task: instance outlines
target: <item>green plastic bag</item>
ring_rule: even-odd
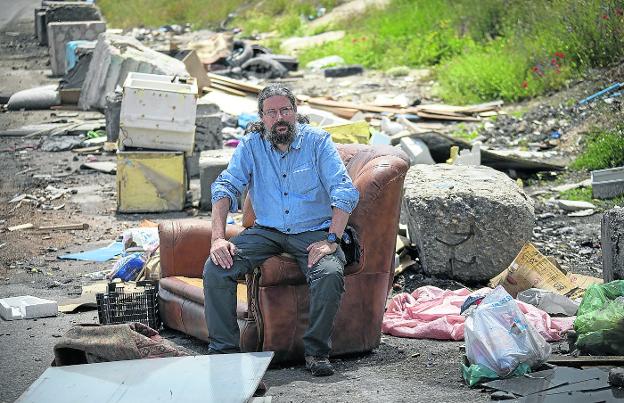
[[[496,372],[483,365],[475,364],[468,366],[462,363],[461,366],[462,375],[466,383],[471,387],[483,382],[500,379]],[[525,363],[520,363],[507,378],[521,376],[531,372],[531,369],[529,365]]]
[[[576,346],[581,352],[597,355],[620,355],[624,353],[624,280],[618,280],[606,284],[589,286],[581,303],[574,324],[574,328],[578,335]]]

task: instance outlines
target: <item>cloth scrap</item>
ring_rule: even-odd
[[[486,294],[490,292],[491,288],[484,288],[474,292],[465,288],[453,291],[445,290],[432,286],[424,286],[415,290],[412,294],[402,293],[393,297],[384,314],[382,325],[382,332],[393,336],[413,338],[421,338],[443,340],[463,340],[465,316],[460,315],[461,306],[468,297],[473,294]],[[518,305],[529,321],[542,336],[548,341],[556,341],[561,340],[565,332],[572,328],[575,317],[552,318],[545,312],[529,304],[517,301]]]

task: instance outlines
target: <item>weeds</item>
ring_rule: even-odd
[[[619,124],[616,128],[610,131],[606,131],[595,129],[587,134],[585,142],[585,148],[581,155],[569,166],[573,169],[580,170],[582,169],[591,170],[610,168],[616,167],[624,165],[624,124]]]

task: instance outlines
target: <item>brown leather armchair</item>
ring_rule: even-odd
[[[360,193],[360,200],[349,220],[360,238],[361,254],[360,263],[345,266],[345,292],[335,322],[332,338],[332,355],[369,351],[380,345],[381,324],[388,292],[392,283],[396,237],[403,184],[409,165],[409,159],[402,151],[390,146],[351,145],[336,145],[356,188]],[[304,356],[302,337],[308,325],[309,294],[305,279],[293,258],[283,255],[270,258],[245,279],[247,287],[247,304],[239,303],[237,309],[241,331],[241,350],[246,351],[276,351],[274,361],[302,360]],[[202,220],[165,221],[159,225],[161,260],[161,277],[159,294],[160,314],[165,325],[203,340],[209,338],[203,310],[202,270],[210,251],[211,231],[210,223]],[[253,225],[255,217],[248,199],[243,208],[243,226]],[[228,225],[226,232],[228,239],[243,230],[240,226]]]

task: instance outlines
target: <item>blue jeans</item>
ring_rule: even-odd
[[[344,253],[339,246],[333,254],[325,256],[309,269],[307,247],[313,243],[327,238],[327,231],[312,231],[299,234],[285,234],[273,229],[256,226],[247,229],[230,240],[236,247],[237,251],[233,258],[234,264],[229,270],[215,264],[208,258],[204,267],[203,276],[205,313],[210,339],[209,350],[214,353],[240,352],[240,332],[236,317],[236,293],[237,281],[252,271],[270,257],[284,253],[293,255],[306,278],[310,291],[310,324],[303,338],[305,355],[326,357],[331,349],[331,336],[334,320],[339,307],[344,288],[343,270],[345,263]]]

